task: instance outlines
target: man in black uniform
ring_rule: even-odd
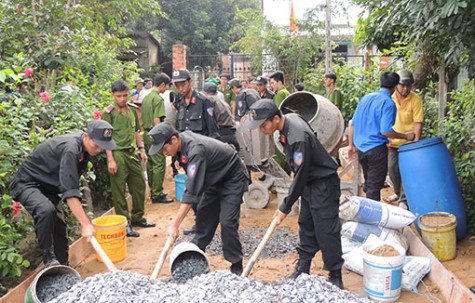
[[[179,132],[189,130],[193,132],[214,138],[219,138],[219,128],[214,111],[214,108],[209,99],[201,93],[194,90],[192,87],[191,73],[186,69],[178,69],[173,72],[173,82],[180,97],[174,104],[177,111],[176,128]],[[185,230],[185,234],[193,233],[197,230],[194,225],[193,227]],[[172,162],[176,162],[176,158],[172,158]]]
[[[286,159],[295,175],[287,196],[273,216],[279,218],[279,225],[286,216],[295,202],[300,196],[301,200],[299,219],[299,234],[300,242],[297,248],[299,259],[296,270],[289,278],[295,278],[302,273],[309,273],[312,259],[318,251],[322,250],[324,268],[330,271],[329,282],[343,289],[341,269],[343,263],[340,234],[341,228],[338,214],[339,210],[340,182],[337,172],[338,164],[326,151],[309,125],[302,117],[294,113],[283,115],[272,99],[263,99],[251,106],[250,111],[250,128],[259,128],[261,132],[267,135],[272,135],[276,131],[280,132],[279,140],[283,147]]]
[[[20,167],[9,188],[12,197],[21,203],[34,218],[36,235],[43,255],[43,261],[46,267],[59,264],[68,265],[68,247],[67,228],[65,223],[61,201],[66,202],[70,209],[81,225],[81,232],[83,237],[89,238],[94,235],[94,229],[81,205],[81,196],[79,180],[82,173],[86,170],[89,159],[105,150],[111,150],[115,149],[115,143],[112,139],[113,127],[104,120],[94,120],[88,123],[86,133],[78,132],[51,138],[39,145]]]
[[[232,116],[231,109],[225,101],[220,99],[217,95],[217,85],[213,83],[204,83],[203,90],[205,94],[209,99],[214,107],[214,111],[217,121],[219,128],[220,141],[231,144],[239,151],[240,148],[236,138],[236,125],[234,121]]]
[[[181,97],[174,105],[177,110],[177,114],[176,129],[180,132],[187,130],[217,139],[219,135],[218,131],[219,129],[214,112],[214,108],[206,96],[196,91],[192,87],[191,75],[187,69],[180,69],[173,72],[173,82]]]
[[[255,81],[256,83],[257,90],[259,94],[261,99],[273,99],[274,95],[275,95],[272,91],[267,88],[268,80],[263,76],[258,76]]]
[[[240,123],[241,118],[249,111],[249,107],[258,100],[261,99],[258,92],[254,89],[242,88],[242,83],[237,79],[232,79],[229,83],[230,88],[236,96],[235,107],[235,120]]]
[[[169,236],[175,239],[179,236],[179,227],[194,203],[197,207],[196,216],[196,234],[193,241],[204,252],[213,237],[220,222],[224,258],[231,263],[231,271],[239,276],[242,272],[242,248],[238,233],[241,203],[243,194],[248,188],[249,177],[245,167],[234,148],[229,145],[214,139],[187,131],[180,133],[167,124],[158,124],[148,133],[153,144],[149,151],[150,155],[161,151],[167,156],[177,156],[178,160],[187,173],[187,178],[181,204],[176,216],[169,227]]]

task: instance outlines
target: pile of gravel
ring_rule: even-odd
[[[321,277],[303,274],[295,280],[284,280],[270,284],[246,278],[241,278],[227,271],[217,271],[196,277],[183,284],[179,284],[157,280],[151,280],[147,277],[136,273],[121,271],[116,271],[92,276],[77,284],[69,290],[50,302],[55,303],[140,303],[171,302],[196,303],[204,302],[227,303],[241,302],[246,303],[252,303],[257,302],[261,303],[320,302],[372,302],[367,299],[356,298],[349,292],[338,288],[330,284]]]
[[[261,258],[279,258],[284,257],[289,254],[296,251],[296,247],[299,240],[298,234],[290,232],[286,227],[277,227],[274,231],[269,241],[268,241],[260,255]],[[248,258],[251,257],[268,229],[256,229],[239,230],[240,240],[242,244],[243,255]],[[206,253],[217,255],[222,255],[222,244],[221,235],[218,231],[211,242],[206,249]],[[179,242],[186,241],[191,241],[195,235],[187,235],[180,238]]]

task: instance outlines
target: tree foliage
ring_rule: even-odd
[[[163,14],[153,20],[149,20],[148,24],[141,23],[137,25],[150,31],[156,30],[160,32],[162,46],[165,54],[170,54],[172,45],[178,43],[184,43],[188,48],[188,52],[193,55],[213,55],[219,52],[223,53],[227,53],[230,47],[235,40],[235,36],[229,35],[235,27],[240,25],[237,23],[236,14],[238,10],[247,8],[256,11],[260,10],[260,0],[225,0],[167,1],[161,0],[160,3]]]
[[[85,129],[86,121],[93,119],[93,111],[104,108],[110,101],[109,85],[112,81],[121,78],[135,78],[138,72],[135,63],[125,63],[118,60],[116,56],[133,42],[125,37],[127,24],[139,18],[150,10],[159,11],[159,6],[152,0],[95,1],[91,0],[65,0],[47,1],[5,0],[0,3],[0,119],[2,127],[0,131],[0,222],[0,296],[4,292],[6,284],[14,282],[12,278],[20,275],[21,269],[28,266],[28,261],[22,258],[23,247],[18,242],[32,232],[31,216],[18,216],[12,209],[12,200],[7,189],[15,171],[31,151],[40,143],[52,136]],[[29,91],[21,92],[16,89],[22,83],[26,83]],[[76,85],[67,83],[71,79]]]
[[[290,83],[294,83],[296,79],[303,79],[314,58],[315,54],[321,54],[324,41],[324,37],[319,32],[323,27],[322,23],[317,17],[317,11],[314,10],[307,13],[306,17],[302,21],[298,22],[299,31],[292,33],[288,26],[278,26],[274,25],[260,15],[256,14],[252,15],[245,11],[241,12],[247,17],[247,23],[245,29],[245,35],[233,45],[233,50],[243,52],[250,55],[252,59],[254,74],[260,74],[264,69],[269,70],[264,65],[269,65],[284,72]]]
[[[352,0],[365,7],[370,13],[368,18],[359,20],[357,32],[360,42],[368,46],[376,45],[381,49],[388,49],[398,43],[409,45],[413,47],[421,47],[424,43],[429,45],[431,52],[436,55],[439,60],[444,62],[448,66],[475,62],[475,40],[468,37],[475,37],[475,1],[461,0],[445,0],[423,1],[401,0]]]

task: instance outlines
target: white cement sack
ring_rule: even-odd
[[[431,259],[426,257],[411,256],[407,256],[403,264],[402,285],[401,283],[402,290],[418,293],[417,286],[423,279],[425,275],[429,273],[431,269]]]
[[[343,266],[349,270],[350,270],[360,275],[363,275],[363,247],[362,249],[363,244],[361,244],[361,246],[357,248],[352,251],[342,255],[344,262]]]
[[[345,236],[341,236],[341,242],[342,250],[342,254],[345,254],[350,252],[363,245],[361,243]]]
[[[384,241],[390,241],[396,243],[400,245],[406,250],[408,249],[408,245],[407,238],[400,232],[398,230],[386,228],[374,225],[366,224],[365,223],[348,221],[343,223],[342,228],[341,235],[357,241],[363,244],[371,234],[375,235],[380,239]]]
[[[409,211],[395,206],[365,198],[356,196],[352,196],[346,201],[340,204],[339,213],[339,217],[344,220],[351,221],[355,221],[394,229],[401,228],[410,224],[416,219],[416,216]]]

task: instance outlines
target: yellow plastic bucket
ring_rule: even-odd
[[[429,248],[439,261],[446,261],[454,259],[456,256],[456,228],[457,224],[456,217],[450,213],[442,212],[431,212],[424,215],[420,216],[418,221],[422,234],[422,238],[425,245]]]
[[[119,215],[110,215],[104,216],[91,220],[95,228],[97,240],[112,262],[118,262],[124,260],[127,254],[126,233],[127,220],[125,216]],[[104,262],[97,253],[96,257],[99,262]]]

